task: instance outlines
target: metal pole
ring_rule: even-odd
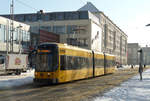
[[[21,34],[23,36],[21,32],[21,30],[22,26],[20,25],[18,26],[19,32],[19,54],[21,54]]]
[[[6,34],[6,52],[8,56],[9,48],[9,20],[7,21]]]
[[[10,42],[11,51],[13,54],[13,41],[14,29],[14,21],[13,23],[14,17],[14,0],[12,0],[11,9],[11,30],[10,39],[11,37]]]
[[[40,29],[41,25],[40,25],[42,18],[43,13],[44,14],[43,10],[41,10],[37,12],[38,21],[39,25],[39,27],[38,31],[39,29],[38,34],[39,32],[38,39],[38,43],[37,44],[41,43],[39,42],[40,40]]]

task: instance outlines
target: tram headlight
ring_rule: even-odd
[[[36,77],[38,74],[36,71],[35,73]]]

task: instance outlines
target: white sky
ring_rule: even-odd
[[[145,14],[145,16],[141,15],[142,16],[137,16],[134,20],[130,21],[129,21],[127,25],[124,25],[122,29],[124,29],[125,33],[127,33],[128,37],[128,42],[131,43],[139,43],[143,46],[147,46],[146,45],[150,46],[150,26],[144,26],[150,23],[147,22],[150,22],[150,14]]]

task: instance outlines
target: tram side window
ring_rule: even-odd
[[[79,57],[75,57],[74,60],[74,69],[77,69],[81,67],[80,64],[80,62]]]
[[[99,59],[95,59],[95,67],[99,67],[99,61],[100,63]]]
[[[92,67],[92,65],[91,60],[92,62],[91,58],[78,57],[70,56],[61,56],[61,70],[65,70],[70,69],[68,70],[75,69],[73,70],[77,69],[86,68]]]
[[[101,60],[100,62],[100,59],[97,59],[97,66],[100,67],[101,67],[100,64]]]
[[[88,68],[86,60],[86,58],[83,58],[83,63],[82,68]]]
[[[104,59],[101,59],[101,66],[104,67]]]
[[[61,65],[61,70],[67,70],[66,63],[66,56],[62,55],[64,56],[61,56],[61,63],[60,61]]]
[[[98,66],[100,67],[104,67],[104,60],[102,59],[98,59]]]
[[[4,59],[0,59],[0,64],[4,64]]]
[[[113,66],[115,66],[115,61],[113,60],[109,61],[111,62],[110,64],[111,68]]]
[[[69,69],[73,69],[74,63],[74,58],[71,56],[67,56],[67,68]]]
[[[113,65],[113,61],[111,60],[106,60],[106,67],[112,67]]]
[[[109,63],[107,59],[105,61],[106,67],[109,67]]]
[[[84,68],[84,61],[82,57],[78,58],[80,59],[79,64],[80,64],[80,68]]]
[[[85,67],[88,68],[90,67],[89,59],[87,58],[85,58]]]
[[[71,61],[72,65],[72,69],[76,69],[80,68],[81,59],[80,61],[79,58],[80,57],[72,57]]]
[[[96,68],[97,65],[97,59],[95,57],[94,62]]]
[[[89,64],[89,68],[92,68],[93,67],[92,62],[92,58],[88,58]]]
[[[85,58],[85,65],[87,68],[91,68],[90,67],[89,59],[87,58]]]
[[[82,58],[80,57],[67,56],[67,65],[68,69],[77,69],[82,68]]]
[[[116,64],[115,60],[113,60],[113,66],[117,65]]]
[[[112,67],[113,66],[112,61],[113,60],[108,60],[108,67]]]

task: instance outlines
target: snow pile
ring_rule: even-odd
[[[21,75],[14,75],[4,76],[0,76],[0,89],[5,88],[16,86],[24,85],[25,84],[32,83],[33,82],[34,74],[34,70],[29,70],[25,73],[21,73]]]
[[[143,75],[143,79],[141,82],[139,79],[139,75],[135,76],[127,81],[128,82],[124,82],[120,87],[117,87],[113,89],[108,92],[104,93],[105,94],[101,97],[98,97],[93,100],[96,101],[150,101],[150,95],[149,97],[150,91],[150,70],[148,70],[144,72]]]

